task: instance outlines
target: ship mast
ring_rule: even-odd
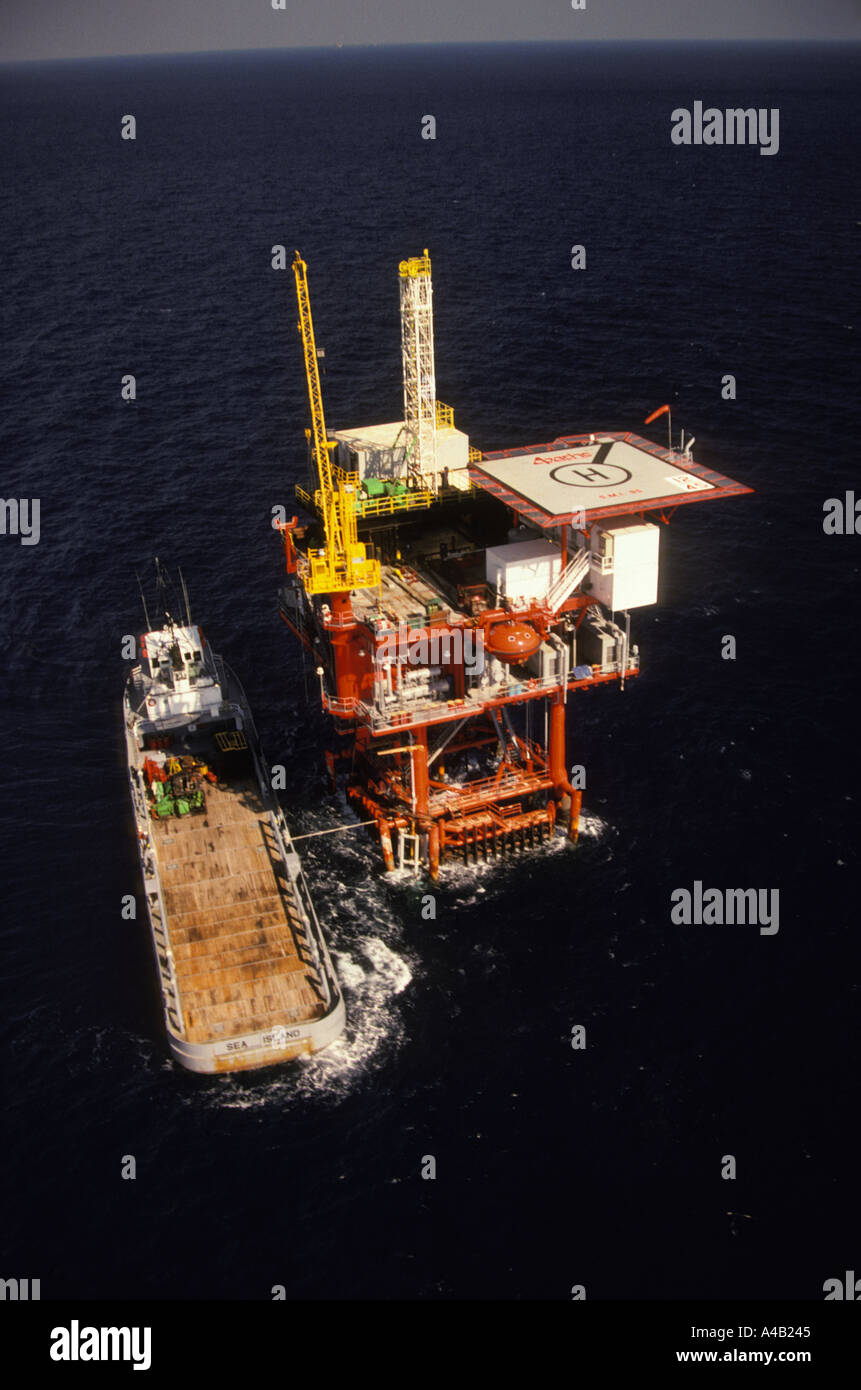
[[[135,574],[138,584],[144,612],[147,633],[152,630],[145,593],[139,573],[135,570]]]
[[[186,617],[186,625],[190,628],[192,624],[191,621],[190,607],[187,589],[181,568],[177,568],[184,602]]]

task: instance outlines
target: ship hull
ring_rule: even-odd
[[[345,1027],[344,1001],[284,816],[266,781],[264,760],[248,705],[236,676],[216,657],[227,698],[216,713],[234,710],[246,744],[246,758],[253,773],[234,796],[228,786],[209,787],[206,814],[160,822],[154,810],[145,767],[149,759],[169,756],[141,745],[169,742],[178,749],[189,732],[199,739],[202,722],[194,715],[149,722],[139,668],[130,675],[124,699],[127,764],[147,914],[164,1007],[166,1033],[173,1057],[187,1070],[211,1074],[271,1067],[321,1050],[336,1040]]]
[[[337,1005],[326,1018],[306,1026],[287,1029],[288,1042],[273,1044],[271,1033],[241,1035],[222,1044],[192,1044],[168,1032],[168,1040],[172,1054],[179,1063],[188,1070],[212,1074],[248,1070],[277,1065],[320,1051],[336,1040],[343,1031],[345,1024],[345,1010],[343,1000],[340,996]]]

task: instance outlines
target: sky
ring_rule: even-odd
[[[583,0],[586,8],[573,10],[571,0],[0,0],[0,62],[139,54],[366,44],[633,39],[861,39],[861,0]]]

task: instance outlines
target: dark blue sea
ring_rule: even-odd
[[[566,1300],[575,1284],[591,1299],[810,1299],[857,1262],[858,812],[859,535],[825,535],[822,504],[858,487],[857,46],[569,45],[314,51],[70,62],[2,67],[2,496],[41,499],[40,543],[0,535],[4,1143],[1,1275],[40,1278],[43,1298],[267,1299],[279,1283],[291,1299]],[[433,261],[438,391],[478,447],[499,449],[595,428],[665,433],[642,419],[666,401],[701,461],[756,489],[753,496],[679,510],[664,535],[660,605],[631,615],[644,669],[625,691],[595,689],[568,702],[569,760],[587,767],[583,838],[498,866],[453,869],[438,886],[436,922],[421,919],[421,883],[380,876],[376,848],[359,832],[304,840],[304,864],[347,996],[348,1031],[326,1054],[277,1071],[218,1079],[186,1074],[169,1060],[147,926],[121,919],[121,897],[140,888],[121,746],[122,638],[141,626],[136,569],[182,564],[195,618],[245,681],[269,760],[291,769],[284,805],[295,835],[345,824],[353,813],[327,789],[323,751],[331,735],[297,644],[276,617],[284,557],[269,518],[304,476],[305,390],[291,274],[270,268],[274,244],[307,259],[329,427],[397,419],[401,408],[397,262],[428,247]],[[780,151],[671,144],[670,113],[694,104],[780,109]],[[669,894],[694,884],[779,890],[779,929],[672,924]],[[571,270],[572,245],[587,247],[587,269]],[[119,138],[123,115],[136,116],[137,139]],[[136,375],[137,400],[120,398],[124,374]],[[736,637],[737,660],[720,659],[724,635]],[[737,399],[721,399],[724,375],[736,376]],[[136,1157],[136,1180],[121,1180],[123,1156]],[[421,139],[424,115],[436,116],[436,140]],[[420,1178],[425,1155],[436,1157],[436,1181]],[[574,1025],[586,1026],[587,1048],[571,1049]]]

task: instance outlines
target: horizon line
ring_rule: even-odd
[[[0,59],[0,68],[28,65],[117,61],[127,59],[149,60],[170,58],[225,57],[253,54],[270,56],[302,53],[367,50],[371,49],[390,50],[443,48],[562,47],[632,46],[649,45],[706,47],[714,45],[744,47],[771,45],[794,46],[861,46],[861,37],[817,36],[785,37],[702,37],[579,38],[549,39],[415,40],[399,43],[373,40],[259,47],[160,50],[153,52],[130,52],[54,57]]]

